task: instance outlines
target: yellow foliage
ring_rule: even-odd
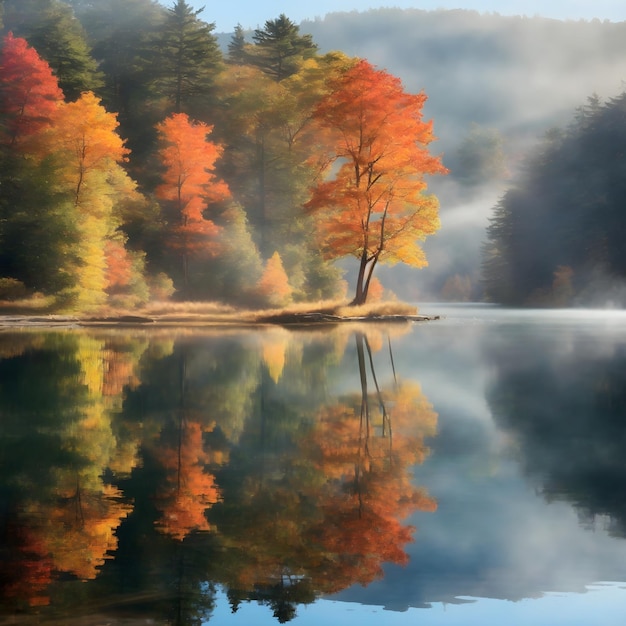
[[[283,306],[289,303],[291,300],[293,290],[289,284],[288,278],[283,266],[281,256],[276,250],[271,258],[267,261],[266,267],[261,277],[257,286],[259,294],[267,300],[271,306]]]
[[[262,351],[263,361],[267,367],[271,378],[278,383],[282,375],[286,359],[286,352],[290,338],[282,331],[264,334],[262,338]]]

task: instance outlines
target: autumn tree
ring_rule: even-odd
[[[59,104],[63,99],[63,94],[47,62],[41,58],[35,49],[28,45],[26,40],[9,34],[4,38],[0,55],[0,105],[2,144],[13,146],[23,138],[51,125],[53,116]]]
[[[182,284],[185,290],[189,288],[189,258],[200,256],[210,256],[215,253],[215,245],[210,242],[217,232],[217,228],[212,220],[206,218],[204,214],[210,203],[220,202],[229,196],[228,186],[214,175],[215,164],[222,151],[221,147],[206,139],[213,127],[200,122],[193,122],[184,112],[170,116],[157,126],[160,139],[159,157],[165,168],[162,178],[162,183],[156,190],[157,196],[164,201],[169,230],[168,243],[181,260]]]
[[[59,0],[4,0],[5,28],[17,36],[24,38],[52,68],[61,88],[68,99],[75,100],[83,91],[99,89],[102,85],[102,75],[87,43],[85,34],[80,23],[74,16],[71,8]]]
[[[77,276],[78,289],[74,294],[69,294],[77,307],[88,307],[103,303],[106,297],[107,274],[106,241],[115,237],[119,221],[115,213],[115,205],[122,198],[135,193],[135,184],[122,169],[122,163],[126,160],[128,152],[121,137],[117,133],[118,122],[115,115],[106,111],[97,97],[92,92],[86,92],[76,101],[62,105],[56,113],[54,126],[48,131],[48,140],[53,148],[59,164],[55,183],[68,190],[76,217],[80,238],[76,251],[78,262],[75,267],[67,269]]]
[[[289,303],[291,299],[292,289],[289,284],[288,277],[283,266],[280,254],[276,251],[268,260],[264,271],[257,286],[260,296],[273,306],[283,306]]]
[[[307,200],[314,173],[306,161],[319,147],[320,132],[313,122],[313,109],[327,89],[326,82],[329,76],[343,70],[349,61],[339,53],[301,60],[296,71],[279,81],[254,66],[231,64],[220,78],[220,90],[222,97],[219,122],[216,126],[225,145],[224,157],[221,167],[227,180],[236,180],[237,184],[232,186],[233,195],[246,212],[256,244],[266,259],[278,249],[294,290],[294,299],[329,298],[336,294],[340,273],[322,258],[313,237],[311,219],[302,213],[302,204]]]
[[[366,302],[373,271],[379,262],[391,264],[402,262],[415,267],[423,267],[428,263],[418,242],[439,229],[438,202],[434,195],[426,195],[426,175],[447,173],[439,158],[428,153],[428,144],[434,140],[432,123],[422,121],[422,108],[427,96],[423,93],[413,95],[405,92],[399,79],[361,60],[332,82],[330,92],[318,105],[315,114],[321,128],[333,133],[332,147],[320,164],[321,175],[306,206],[308,211],[317,216],[320,241],[327,258],[337,258],[352,255],[360,261],[353,305]]]
[[[77,229],[72,214],[69,193],[50,182],[56,179],[57,167],[50,157],[52,148],[46,138],[47,130],[53,126],[56,113],[63,100],[63,95],[49,66],[25,40],[9,33],[4,39],[0,56],[0,169],[0,276],[21,282],[26,289],[51,294],[71,286],[74,281],[65,270],[75,257],[72,246],[77,240]]]
[[[417,510],[436,511],[436,501],[423,490],[412,485],[409,467],[423,462],[428,452],[423,438],[436,434],[437,415],[417,384],[395,378],[390,390],[379,383],[374,363],[372,347],[365,333],[357,332],[355,336],[361,393],[348,396],[321,408],[315,428],[302,443],[304,455],[314,460],[326,479],[318,494],[318,505],[325,521],[310,530],[313,544],[322,544],[325,554],[333,554],[333,577],[327,583],[326,592],[336,591],[356,582],[368,584],[382,575],[382,563],[406,564],[409,560],[403,546],[412,540],[413,528],[402,523],[402,519]]]
[[[161,446],[157,451],[158,460],[167,471],[165,483],[156,495],[156,503],[163,516],[156,524],[159,530],[179,540],[183,539],[193,530],[210,530],[210,526],[205,516],[205,511],[218,501],[219,493],[213,475],[205,471],[204,465],[209,461],[209,454],[204,450],[202,438],[203,432],[200,423],[186,420],[180,416],[175,446]]]

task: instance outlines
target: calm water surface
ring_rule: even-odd
[[[421,312],[444,314],[444,319],[429,323],[240,331],[9,329],[0,330],[0,624],[266,624],[515,625],[621,625],[626,611],[626,313],[619,311],[506,311],[495,307],[428,305]]]

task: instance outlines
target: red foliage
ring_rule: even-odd
[[[48,63],[40,58],[36,51],[28,45],[25,39],[14,37],[10,32],[4,39],[0,59],[0,113],[4,118],[4,126],[1,137],[2,143],[14,145],[22,139],[35,133],[51,124],[51,119],[59,103],[63,101],[63,94]]]

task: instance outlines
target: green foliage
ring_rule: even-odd
[[[457,167],[452,166],[453,173],[464,185],[473,186],[503,179],[507,172],[503,147],[503,137],[495,128],[485,128],[473,123],[469,132],[463,140],[457,152],[458,162]]]
[[[569,303],[589,305],[626,302],[626,294],[620,284],[626,277],[626,255],[623,244],[626,233],[626,223],[623,217],[623,198],[626,191],[626,154],[622,148],[626,139],[626,92],[602,105],[592,96],[587,106],[579,108],[576,117],[566,129],[549,133],[544,142],[529,158],[523,173],[499,203],[489,228],[484,260],[484,276],[487,295],[493,300],[509,304],[563,304],[564,295],[569,293]]]
[[[4,24],[7,31],[12,31],[15,36],[24,37],[32,47],[36,49],[40,56],[50,64],[66,97],[71,100],[76,99],[82,91],[97,90],[103,85],[102,76],[95,60],[91,55],[84,32],[80,24],[73,16],[71,8],[58,0],[5,0],[4,5],[5,16]]]
[[[104,85],[101,91],[103,102],[107,109],[118,114],[121,135],[128,140],[128,146],[134,156],[129,167],[137,179],[155,184],[152,174],[153,164],[148,160],[156,142],[154,126],[165,114],[154,84],[155,80],[154,70],[160,53],[157,42],[161,27],[167,15],[165,8],[152,0],[101,0],[97,2],[78,2],[75,11],[85,30],[92,53],[104,75]]]
[[[317,46],[313,41],[312,36],[307,34],[301,36],[299,27],[282,13],[278,18],[266,21],[263,29],[256,29],[252,38],[255,44],[248,54],[248,62],[252,65],[257,67],[276,81],[280,81],[296,72],[303,60],[314,57],[317,52]]]
[[[0,300],[6,300],[10,301],[24,298],[28,295],[28,291],[25,286],[21,281],[11,278],[0,278]]]
[[[247,49],[249,46],[246,41],[245,34],[241,24],[237,24],[228,46],[228,54],[227,61],[232,64],[245,65],[247,58]]]
[[[39,163],[23,159],[5,161],[2,174],[3,193],[0,197],[0,276],[20,280],[30,291],[39,291],[45,294],[56,294],[75,285],[77,279],[67,272],[68,267],[76,263],[78,232],[76,216],[68,190],[61,190],[49,183],[56,175],[57,168],[53,159],[46,159]]]
[[[195,11],[183,0],[178,0],[169,11],[162,28],[153,44],[157,53],[153,56],[156,88],[161,96],[167,99],[171,112],[185,112],[195,117],[202,111],[207,112],[207,101],[213,97],[215,78],[222,65],[222,54],[213,31],[214,25],[203,22],[198,17],[202,10]]]
[[[215,258],[206,263],[205,271],[202,281],[204,295],[211,299],[243,305],[250,304],[254,288],[262,273],[262,259],[252,237],[244,210],[239,205],[233,204],[226,208],[216,222],[221,228],[221,232],[219,240],[219,252]]]

